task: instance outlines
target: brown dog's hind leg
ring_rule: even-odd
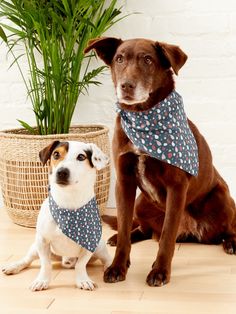
[[[209,194],[204,208],[204,213],[209,213],[207,217],[211,217],[211,228],[209,232],[205,234],[205,238],[211,239],[204,242],[214,243],[214,239],[219,238],[223,245],[224,251],[228,254],[236,254],[236,209],[234,200],[231,198],[229,190],[227,185],[221,177],[218,183],[214,188]]]
[[[155,237],[159,239],[161,232],[162,227],[164,218],[164,212],[158,209],[153,203],[146,199],[142,192],[138,197],[135,202],[134,214],[136,218],[133,221],[132,230],[130,236],[131,244],[132,244],[153,238],[152,237],[154,231]],[[113,219],[116,217],[107,216],[105,215],[101,218],[107,223],[108,223],[113,230],[116,230],[117,222]],[[117,234],[115,234],[108,239],[107,243],[112,246],[117,246]],[[148,215],[155,216],[149,219]]]
[[[228,254],[236,254],[236,209],[234,201],[229,194],[229,204],[228,211],[230,211],[231,211],[232,215],[231,223],[230,221],[229,223],[228,230],[227,230],[225,235],[223,238],[223,245],[224,251]],[[230,210],[229,209],[230,207]]]
[[[230,224],[230,228],[229,229],[223,237],[223,247],[224,251],[228,254],[236,254],[236,209],[235,209],[234,210],[234,215],[232,220],[232,224]],[[234,209],[235,207],[235,205],[234,204]],[[233,199],[232,201],[234,202]]]
[[[226,230],[223,236],[223,245],[224,251],[228,254],[236,254],[236,208],[234,200],[231,197],[228,188],[228,186],[226,192],[224,186],[219,186],[219,188],[217,188],[221,191],[218,193],[219,202],[218,202],[222,207],[224,211],[226,219],[227,221],[228,219],[228,223],[226,223]]]
[[[152,232],[151,228],[148,232],[144,233],[142,231],[139,226],[133,230],[132,231],[130,236],[131,244],[132,244],[146,240],[151,239],[152,237]],[[117,234],[114,234],[113,236],[108,239],[107,244],[109,244],[111,246],[116,246],[117,244]]]
[[[137,199],[135,205],[135,214],[137,218],[140,223],[140,227],[141,231],[145,234],[150,235],[150,231],[151,231],[155,238],[159,241],[163,225],[165,214],[165,209],[161,208],[155,203],[145,197],[144,193],[141,193]]]
[[[228,235],[228,237],[227,235],[223,241],[223,245],[224,251],[228,254],[236,254],[236,236],[234,235]]]

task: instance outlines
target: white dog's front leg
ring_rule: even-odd
[[[34,242],[28,251],[25,257],[24,257],[20,260],[16,262],[11,263],[2,268],[2,272],[7,275],[17,274],[18,273],[22,270],[30,266],[30,265],[34,260],[38,258],[38,255],[35,243]]]
[[[51,262],[51,258],[50,243],[45,240],[44,238],[40,237],[39,236],[36,240],[38,253],[40,260],[41,268],[40,266],[40,271],[37,277],[33,282],[30,287],[32,291],[39,291],[44,290],[48,288],[51,277],[51,267],[52,269]]]
[[[79,257],[75,266],[76,278],[76,284],[78,288],[86,290],[95,290],[93,289],[97,286],[96,285],[89,277],[87,273],[86,266],[91,257],[93,253],[92,253],[85,249],[82,249]]]
[[[104,266],[104,271],[111,265],[112,261],[112,259],[108,252],[107,246],[106,245],[103,239],[101,239],[96,250],[94,254],[94,257],[100,259],[102,263]]]

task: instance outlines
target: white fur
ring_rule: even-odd
[[[86,266],[91,257],[100,259],[106,268],[112,263],[105,244],[102,238],[94,254],[88,251],[64,235],[56,224],[50,212],[48,198],[43,203],[38,216],[35,240],[25,257],[19,261],[6,266],[2,270],[6,275],[15,274],[28,267],[35,259],[39,258],[41,265],[40,271],[37,277],[31,285],[31,291],[37,291],[47,289],[49,285],[51,277],[51,258],[57,258],[62,255],[62,265],[68,268],[75,267],[76,279],[76,284],[79,289],[92,290],[97,286],[89,277],[86,270]],[[52,168],[52,172],[49,176],[49,181],[51,189],[51,193],[58,206],[69,209],[78,208],[86,204],[90,199],[94,197],[94,186],[96,178],[96,168],[101,169],[107,164],[108,160],[107,156],[94,144],[87,144],[80,142],[70,141],[68,152],[63,160],[59,162],[56,166]],[[69,184],[65,186],[58,185],[56,181],[56,176],[57,170],[61,167],[69,168],[70,172]],[[92,150],[92,160],[96,159],[93,169],[89,164],[88,160],[80,161],[76,159],[78,155],[89,149]]]

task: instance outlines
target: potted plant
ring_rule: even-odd
[[[90,84],[100,84],[96,76],[104,70],[103,66],[90,70],[90,64],[94,54],[85,57],[83,52],[89,40],[100,36],[119,20],[120,10],[116,8],[117,0],[108,1],[104,0],[14,0],[10,1],[0,1],[0,17],[4,19],[0,20],[0,36],[7,45],[10,53],[13,57],[12,65],[16,65],[19,69],[35,114],[36,126],[31,126],[25,121],[19,120],[23,128],[0,132],[0,172],[1,186],[5,208],[14,222],[26,226],[35,226],[39,208],[47,193],[47,168],[43,168],[38,160],[38,152],[55,138],[64,140],[69,139],[95,143],[100,146],[103,151],[109,154],[108,130],[104,125],[71,127],[71,121],[79,95],[87,91]],[[108,196],[109,178],[109,166],[105,169],[100,171],[97,176],[96,193],[101,208],[105,207]],[[21,59],[25,55],[29,69],[29,73],[25,74],[21,67]],[[23,53],[16,54],[20,47]]]

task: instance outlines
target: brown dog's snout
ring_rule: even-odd
[[[121,87],[122,91],[127,92],[133,91],[134,90],[136,86],[135,82],[134,82],[130,80],[126,80],[128,81],[123,81],[125,82],[121,83]]]
[[[56,176],[56,180],[58,184],[67,185],[69,182],[70,173],[69,169],[62,167],[58,169]]]

